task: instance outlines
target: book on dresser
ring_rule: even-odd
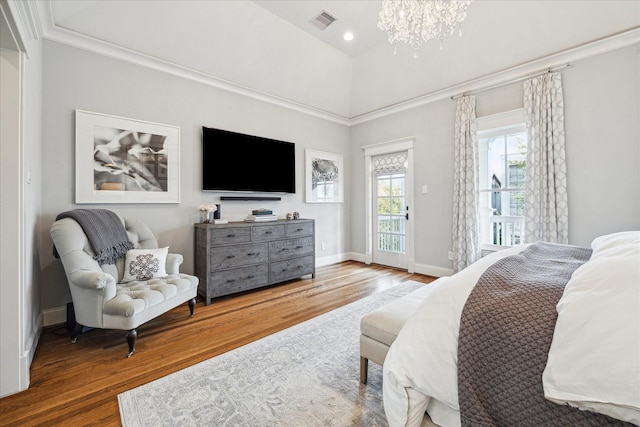
[[[276,215],[258,214],[260,215],[248,215],[245,220],[247,222],[252,222],[271,221],[275,221],[278,219]]]
[[[311,219],[300,219],[296,220],[279,220],[264,222],[230,222],[226,224],[209,224],[203,223],[195,224],[195,275],[199,278],[198,293],[204,298],[206,305],[210,304],[213,298],[256,289],[309,275],[315,278],[315,221]]]

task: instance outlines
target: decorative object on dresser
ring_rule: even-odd
[[[218,205],[214,204],[204,204],[199,206],[199,210],[201,213],[201,222],[206,223],[213,223],[216,218],[216,213],[218,210]],[[218,217],[219,219],[219,214]]]
[[[278,220],[265,223],[257,222],[236,222],[225,224],[195,224],[195,274],[200,280],[198,291],[208,306],[213,298],[258,288],[302,277],[310,274],[315,278],[315,221],[311,219],[300,219],[294,222],[283,220]]]

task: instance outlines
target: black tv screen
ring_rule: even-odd
[[[271,192],[280,193],[295,193],[295,144],[293,143],[217,129],[203,126],[202,147],[202,187],[203,191]]]

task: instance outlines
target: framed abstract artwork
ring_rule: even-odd
[[[305,194],[307,203],[343,203],[344,174],[342,155],[306,149],[305,152]]]
[[[80,110],[76,110],[75,115],[76,122],[75,183],[75,203],[179,203],[179,141],[180,131],[178,127]]]

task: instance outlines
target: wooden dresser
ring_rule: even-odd
[[[225,224],[195,224],[195,274],[199,279],[198,293],[205,299],[206,306],[210,304],[213,298],[275,284],[310,274],[315,278],[315,224],[313,219],[299,219],[262,222],[236,222]]]

